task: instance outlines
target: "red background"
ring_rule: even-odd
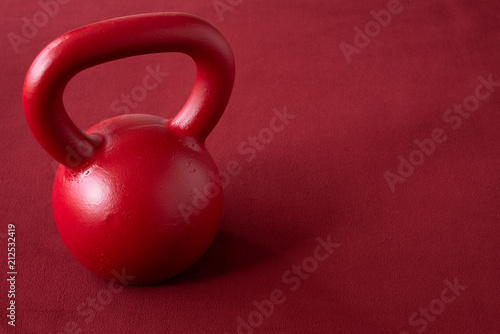
[[[0,56],[1,148],[1,233],[6,233],[9,221],[17,226],[17,319],[15,329],[7,326],[6,239],[1,239],[0,331],[24,333],[61,333],[72,321],[85,333],[237,333],[238,317],[246,318],[255,308],[252,301],[269,299],[272,289],[281,289],[287,299],[253,331],[257,333],[415,333],[424,326],[410,326],[408,317],[439,298],[447,279],[468,287],[432,321],[427,321],[425,333],[500,333],[499,204],[500,87],[454,131],[443,119],[444,112],[474,93],[480,75],[500,82],[500,5],[499,1],[449,0],[403,2],[402,11],[348,63],[338,44],[354,44],[355,29],[373,20],[370,11],[387,9],[387,1],[291,1],[243,0],[220,19],[211,0],[203,1],[75,1],[60,5],[59,12],[16,52],[7,38],[11,32],[22,36],[23,17],[30,19],[42,9],[36,1],[1,0]],[[51,190],[56,166],[31,135],[22,112],[21,93],[24,76],[33,59],[46,44],[66,31],[101,20],[125,15],[163,11],[188,12],[202,17],[219,28],[234,50],[237,71],[234,91],[226,111],[206,144],[221,170],[233,159],[243,167],[225,189],[225,206],[221,229],[205,256],[188,271],[160,286],[127,287],[89,321],[77,312],[78,306],[108,287],[108,283],[86,270],[66,250],[57,232],[51,209]],[[173,117],[189,94],[195,75],[194,61],[181,54],[140,56],[101,65],[78,74],[66,89],[65,102],[73,122],[85,129],[114,115],[109,105],[141,82],[149,65],[171,73],[133,112]],[[433,128],[443,128],[448,138],[402,183],[397,183],[393,193],[384,177],[386,170],[396,174],[400,155],[407,159],[416,146],[413,141],[430,138]],[[313,254],[318,237],[341,244],[294,292],[282,279],[283,273]],[[297,116],[249,163],[238,151],[238,145],[268,126],[275,108]]]

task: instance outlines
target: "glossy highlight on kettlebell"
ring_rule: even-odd
[[[179,209],[179,205],[192,202],[193,192],[212,182],[218,182],[219,175],[216,165],[205,147],[205,140],[220,118],[229,100],[234,80],[234,61],[232,52],[226,40],[215,27],[198,17],[181,13],[154,13],[117,18],[89,25],[69,32],[57,38],[41,51],[28,70],[23,89],[23,106],[28,125],[40,145],[61,164],[57,170],[52,193],[53,212],[58,231],[65,245],[74,257],[89,270],[106,279],[116,281],[116,274],[125,272],[130,277],[135,277],[127,284],[146,285],[163,282],[192,266],[206,252],[214,237],[221,220],[223,201],[222,188],[200,212],[185,219]],[[65,87],[72,77],[84,69],[110,61],[132,56],[160,52],[181,52],[190,56],[196,62],[197,74],[193,89],[186,103],[173,119],[141,114],[122,115],[104,121],[83,132],[70,120],[64,107],[62,98]]]

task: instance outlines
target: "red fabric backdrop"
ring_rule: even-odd
[[[154,1],[2,0],[1,7],[0,59],[1,143],[0,308],[1,332],[41,333],[500,333],[500,209],[500,131],[500,4],[497,0],[378,1],[278,1],[260,0]],[[237,75],[233,95],[222,119],[208,139],[208,148],[222,171],[233,159],[242,167],[225,186],[225,205],[221,229],[205,256],[190,270],[162,285],[110,290],[108,283],[86,270],[66,250],[57,232],[51,210],[51,190],[56,165],[32,137],[22,112],[21,93],[24,76],[33,59],[46,44],[66,31],[112,17],[159,11],[187,12],[198,15],[216,25],[227,38],[235,54]],[[172,118],[186,100],[194,80],[195,65],[187,56],[175,54],[135,57],[101,65],[78,74],[68,85],[64,101],[75,124],[85,129],[106,118],[126,112],[147,113]],[[10,221],[16,226],[16,327],[8,326],[7,231]],[[112,103],[141,83],[149,67],[170,73],[134,107],[111,108]],[[266,138],[271,121],[277,112],[289,114],[282,130]],[[259,143],[251,148],[253,135]]]

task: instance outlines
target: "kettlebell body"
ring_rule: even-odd
[[[89,270],[106,279],[116,281],[116,273],[124,272],[133,279],[126,284],[147,285],[162,282],[186,270],[203,255],[213,240],[221,220],[223,201],[222,188],[212,186],[220,183],[217,167],[205,147],[205,139],[218,121],[229,99],[234,79],[234,62],[230,48],[218,30],[200,18],[181,13],[165,13],[131,16],[102,22],[78,29],[63,35],[47,46],[34,61],[26,77],[23,92],[23,104],[28,123],[37,140],[60,163],[54,183],[52,198],[54,218],[62,240],[73,256]],[[141,114],[127,114],[108,119],[83,132],[69,119],[62,103],[62,95],[67,82],[82,69],[111,60],[139,54],[171,51],[183,52],[191,56],[197,64],[197,76],[193,90],[182,110],[173,119]],[[197,195],[208,190],[211,196],[203,197],[204,205],[194,208],[193,203]]]
[[[125,115],[106,120],[88,131],[105,139],[90,161],[76,170],[60,165],[53,185],[53,211],[58,230],[63,241],[74,257],[88,269],[107,279],[113,279],[113,270],[120,272],[123,268],[127,274],[135,277],[131,284],[150,284],[163,281],[185,270],[198,260],[212,242],[220,222],[223,200],[222,189],[214,196],[206,197],[205,207],[200,211],[192,205],[196,192],[218,181],[218,169],[203,144],[191,138],[177,138],[168,131],[168,125],[164,119],[147,115]],[[181,210],[192,210],[188,215]]]

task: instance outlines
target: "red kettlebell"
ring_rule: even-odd
[[[188,215],[181,209],[192,204],[195,196],[211,185],[220,184],[218,169],[205,147],[205,140],[220,118],[228,102],[234,82],[234,59],[227,41],[215,27],[198,17],[180,13],[156,13],[118,18],[93,24],[69,32],[54,40],[36,58],[28,71],[23,88],[23,105],[26,118],[32,132],[43,148],[60,163],[55,179],[52,196],[54,219],[63,242],[74,257],[89,270],[106,279],[116,281],[115,274],[124,272],[134,279],[126,283],[134,285],[148,285],[162,282],[186,270],[202,256],[212,242],[220,223],[223,203],[222,188],[212,188],[203,208]],[[80,71],[96,65],[121,58],[159,52],[182,52],[193,58],[197,67],[196,81],[187,102],[173,119],[141,114],[128,114],[106,120],[83,132],[69,118],[63,104],[63,92],[70,79]]]

